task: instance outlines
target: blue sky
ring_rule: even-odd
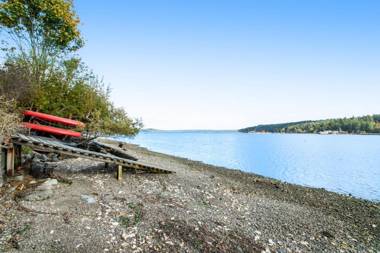
[[[124,107],[134,117],[142,118],[146,127],[164,129],[235,129],[257,124],[380,113],[380,1],[318,0],[299,1],[293,0],[189,0],[122,0],[106,1],[102,0],[82,1],[76,0],[75,5],[82,22],[81,29],[87,44],[79,53],[86,63],[112,87],[112,98],[118,106]]]

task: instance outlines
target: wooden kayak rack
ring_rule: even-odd
[[[89,139],[83,138],[82,133],[76,130],[85,128],[85,124],[79,121],[69,119],[34,111],[27,110],[23,112],[24,118],[23,127],[29,130],[30,135],[21,134],[21,133],[15,135],[5,141],[0,142],[1,149],[0,162],[0,172],[5,168],[8,176],[14,176],[15,168],[21,167],[21,156],[22,146],[26,146],[36,151],[61,154],[104,162],[106,165],[115,164],[117,168],[116,172],[118,180],[122,179],[123,168],[138,171],[150,173],[162,173],[166,174],[172,172],[143,162],[137,161],[138,159],[130,155],[121,148],[93,139]],[[70,127],[75,129],[71,130]]]
[[[52,138],[20,134],[17,134],[12,137],[10,142],[2,146],[3,154],[6,158],[6,169],[8,177],[14,175],[14,169],[21,165],[21,147],[26,146],[37,151],[48,152],[89,159],[107,163],[108,164],[117,164],[117,170],[116,172],[118,181],[122,179],[123,168],[149,173],[162,173],[167,174],[173,172],[168,170],[162,169],[144,162],[133,160],[133,157],[124,156],[124,157],[117,156],[110,153],[105,153],[97,152],[73,146],[68,143]],[[103,146],[111,150],[112,145],[96,142],[100,145],[105,145]],[[117,147],[115,150],[118,151]],[[126,157],[131,159],[124,158]]]

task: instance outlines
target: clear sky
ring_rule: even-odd
[[[75,5],[82,22],[81,28],[87,44],[79,53],[87,64],[112,87],[112,98],[116,105],[124,107],[132,116],[142,118],[146,128],[171,129],[235,129],[257,124],[360,115],[380,113],[380,1],[350,0],[197,0],[115,0],[111,1],[97,0],[76,0]]]

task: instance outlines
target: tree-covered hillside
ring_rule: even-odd
[[[337,119],[332,119],[313,121],[307,121],[295,122],[276,124],[260,125],[252,127],[241,129],[238,131],[247,133],[250,132],[258,132],[281,133],[316,133],[331,132],[364,134],[367,133],[380,133],[380,114],[376,115],[372,115],[360,117],[343,118]]]

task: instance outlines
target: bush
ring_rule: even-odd
[[[20,128],[20,115],[17,109],[15,100],[8,100],[4,97],[1,96],[0,99],[0,137],[4,138],[8,138],[13,134],[17,132]]]
[[[10,100],[14,100],[21,104],[31,104],[33,100],[35,94],[33,94],[32,84],[29,78],[30,74],[27,68],[21,64],[13,63],[11,61],[7,61],[0,70],[0,95],[3,96],[3,100],[5,99]]]
[[[128,116],[124,109],[115,107],[111,101],[109,96],[110,92],[108,87],[87,68],[79,59],[74,58],[64,61],[55,67],[46,75],[46,79],[38,85],[30,83],[28,79],[27,68],[22,68],[23,64],[16,61],[10,62],[4,65],[0,72],[0,95],[9,99],[13,99],[20,110],[29,109],[59,116],[78,120],[84,122],[88,126],[87,130],[98,135],[103,134],[112,134],[135,135],[142,126],[141,122]]]

